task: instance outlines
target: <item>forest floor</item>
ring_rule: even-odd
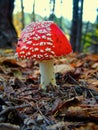
[[[87,54],[81,53],[79,54],[75,53],[71,54],[65,58],[55,60],[55,70],[56,76],[57,86],[54,86],[52,90],[50,84],[46,91],[46,92],[42,90],[39,83],[40,79],[39,66],[37,62],[29,61],[23,60],[25,61],[16,60],[14,57],[14,50],[0,50],[0,130],[57,130],[98,130],[98,55],[92,54]]]

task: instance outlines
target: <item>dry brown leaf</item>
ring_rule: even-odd
[[[3,91],[4,90],[3,86],[0,86],[0,91]]]
[[[97,80],[93,82],[91,83],[96,87],[98,87],[98,80]]]
[[[94,54],[89,54],[91,55],[87,55],[85,58],[85,60],[89,60],[95,62],[97,62],[98,60],[98,55]]]
[[[86,80],[90,78],[92,78],[96,76],[96,71],[97,70],[93,69],[84,68],[82,69],[81,78]]]
[[[27,62],[24,60],[22,61],[16,61],[16,64],[21,67],[24,68],[28,67],[27,66]]]
[[[55,65],[54,70],[55,68],[55,73],[59,73],[57,72],[62,73],[70,71],[73,71],[75,69],[69,64],[58,64],[60,65]]]
[[[75,63],[75,67],[79,67],[83,65],[84,63],[84,61],[79,60]]]
[[[96,67],[98,71],[98,62],[96,63],[94,63],[91,67],[95,69]]]
[[[60,111],[62,113],[66,113],[69,107],[72,106],[76,106],[80,104],[81,100],[83,100],[83,96],[78,96],[74,98],[72,98],[63,102],[59,104],[58,109],[56,109],[55,114],[56,112],[56,111]]]
[[[74,128],[74,130],[98,130],[98,125],[97,125],[94,123],[86,123],[88,124],[84,124],[77,127],[79,128]]]
[[[73,106],[69,107],[67,111],[65,116],[68,117],[72,118],[73,116],[74,120],[76,118],[77,120],[77,117],[80,121],[81,120],[85,119],[83,120],[87,119],[86,120],[90,119],[94,121],[98,121],[98,106],[95,105],[91,106],[88,107],[88,105],[86,106],[85,104],[85,107],[81,106],[83,107],[79,106]]]
[[[88,84],[88,88],[95,90],[97,93],[98,91],[98,80],[96,79],[89,79],[87,80]]]

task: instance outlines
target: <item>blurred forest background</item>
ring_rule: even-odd
[[[83,11],[85,2],[84,1],[86,0],[72,0],[72,19],[70,20],[63,16],[62,13],[66,12],[68,12],[68,10],[62,10],[63,1],[64,2],[66,1],[64,0],[45,0],[46,1],[48,2],[49,6],[49,15],[43,16],[41,14],[37,14],[36,12],[36,8],[38,8],[36,1],[37,0],[32,0],[32,7],[31,12],[26,12],[25,10],[25,6],[24,2],[27,2],[28,5],[29,0],[20,0],[18,1],[19,7],[17,11],[15,11],[15,9],[17,6],[17,0],[0,0],[0,43],[0,48],[11,48],[15,47],[15,44],[13,43],[17,43],[17,40],[20,35],[21,30],[28,24],[33,21],[38,21],[49,20],[53,21],[58,24],[58,25],[64,32],[70,41],[72,45],[74,53],[75,52],[98,53],[98,8],[95,8],[96,15],[95,20],[94,22],[89,21],[91,20],[85,21],[83,20],[83,16],[85,12]],[[55,12],[55,11],[57,7],[58,6],[57,1],[59,1],[59,8],[58,12],[60,12],[61,13],[60,17],[57,16]],[[43,3],[39,0],[39,5],[43,7],[42,5],[44,5],[44,0]],[[44,7],[44,12],[47,11],[47,7]],[[66,3],[69,6],[68,0]],[[88,13],[88,15],[91,15],[89,12]],[[92,1],[87,1],[90,2]]]

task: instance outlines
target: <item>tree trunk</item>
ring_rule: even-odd
[[[73,0],[73,14],[72,23],[71,32],[70,41],[72,45],[73,49],[73,51],[78,51],[78,53],[81,49],[81,44],[82,30],[82,20],[83,6],[83,0]]]
[[[32,17],[33,15],[32,20],[34,23],[36,21],[35,16],[35,0],[34,1],[33,6],[33,8]]]
[[[12,15],[14,7],[14,0],[0,0],[0,48],[5,48],[12,47],[13,44],[17,42],[17,34],[15,29],[13,25],[13,19]]]
[[[56,1],[54,0],[50,0],[50,9],[51,13],[49,17],[49,20],[54,21],[55,17],[54,11],[55,13],[55,7]]]
[[[78,0],[73,0],[73,16],[72,21],[71,34],[70,41],[72,45],[73,49],[74,52],[76,48],[76,47],[75,43],[76,45],[77,32],[78,18]]]
[[[21,20],[22,24],[22,28],[20,29],[23,29],[25,25],[24,20],[24,11],[23,0],[21,0],[21,9],[22,19]]]

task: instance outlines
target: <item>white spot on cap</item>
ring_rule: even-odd
[[[45,57],[49,57],[49,56],[46,52],[44,55]]]
[[[30,33],[26,32],[28,33],[25,33],[23,37],[27,39],[28,38],[30,37]]]
[[[29,52],[27,52],[26,55],[27,56],[31,55],[31,53]]]
[[[52,29],[48,27],[47,30],[50,31]]]
[[[51,48],[46,47],[48,48],[44,49],[49,52],[50,50],[51,52]]]
[[[23,55],[20,55],[21,58],[23,58]]]
[[[28,47],[26,47],[26,50],[28,50]]]
[[[27,41],[27,44],[32,44],[32,41]]]
[[[45,34],[48,36],[51,36],[51,34],[49,33]]]
[[[27,37],[24,37],[23,39],[23,43],[25,43],[27,41]]]
[[[38,30],[39,33],[42,33],[42,30]]]
[[[47,37],[47,40],[52,41],[54,41],[49,37]]]
[[[40,46],[46,45],[46,42],[40,42]]]
[[[43,29],[37,31],[42,34],[43,33],[47,33],[46,29],[41,30]]]
[[[39,40],[39,37],[33,37],[33,40]]]
[[[34,51],[38,51],[40,49],[36,48],[35,47]]]
[[[53,51],[50,52],[54,55],[56,53]]]
[[[21,55],[20,57],[22,58],[26,58],[25,55]]]
[[[50,56],[46,55],[44,56],[47,58]]]
[[[33,30],[32,35],[35,35],[35,32]]]
[[[42,57],[44,56],[40,54],[40,57]]]
[[[49,58],[53,58],[54,56],[53,55],[49,55]]]
[[[51,42],[47,42],[47,45],[51,45],[50,46],[54,44]]]
[[[22,46],[21,50],[25,49],[26,50],[29,48],[26,46]]]
[[[34,54],[33,56],[35,59],[37,55]]]
[[[32,51],[33,52],[34,52],[33,48]]]
[[[32,50],[33,48],[32,47],[28,50]]]
[[[46,36],[44,35],[41,37],[44,39],[46,39]]]
[[[39,55],[41,54],[37,55],[38,60],[39,59],[43,57],[43,55]]]
[[[41,37],[37,34],[35,34],[35,35],[38,41],[40,38]]]
[[[40,50],[41,53],[45,52],[43,51],[45,50]]]
[[[37,44],[33,44],[33,46],[37,46]]]
[[[20,54],[25,54],[25,52],[23,51],[21,51]]]

